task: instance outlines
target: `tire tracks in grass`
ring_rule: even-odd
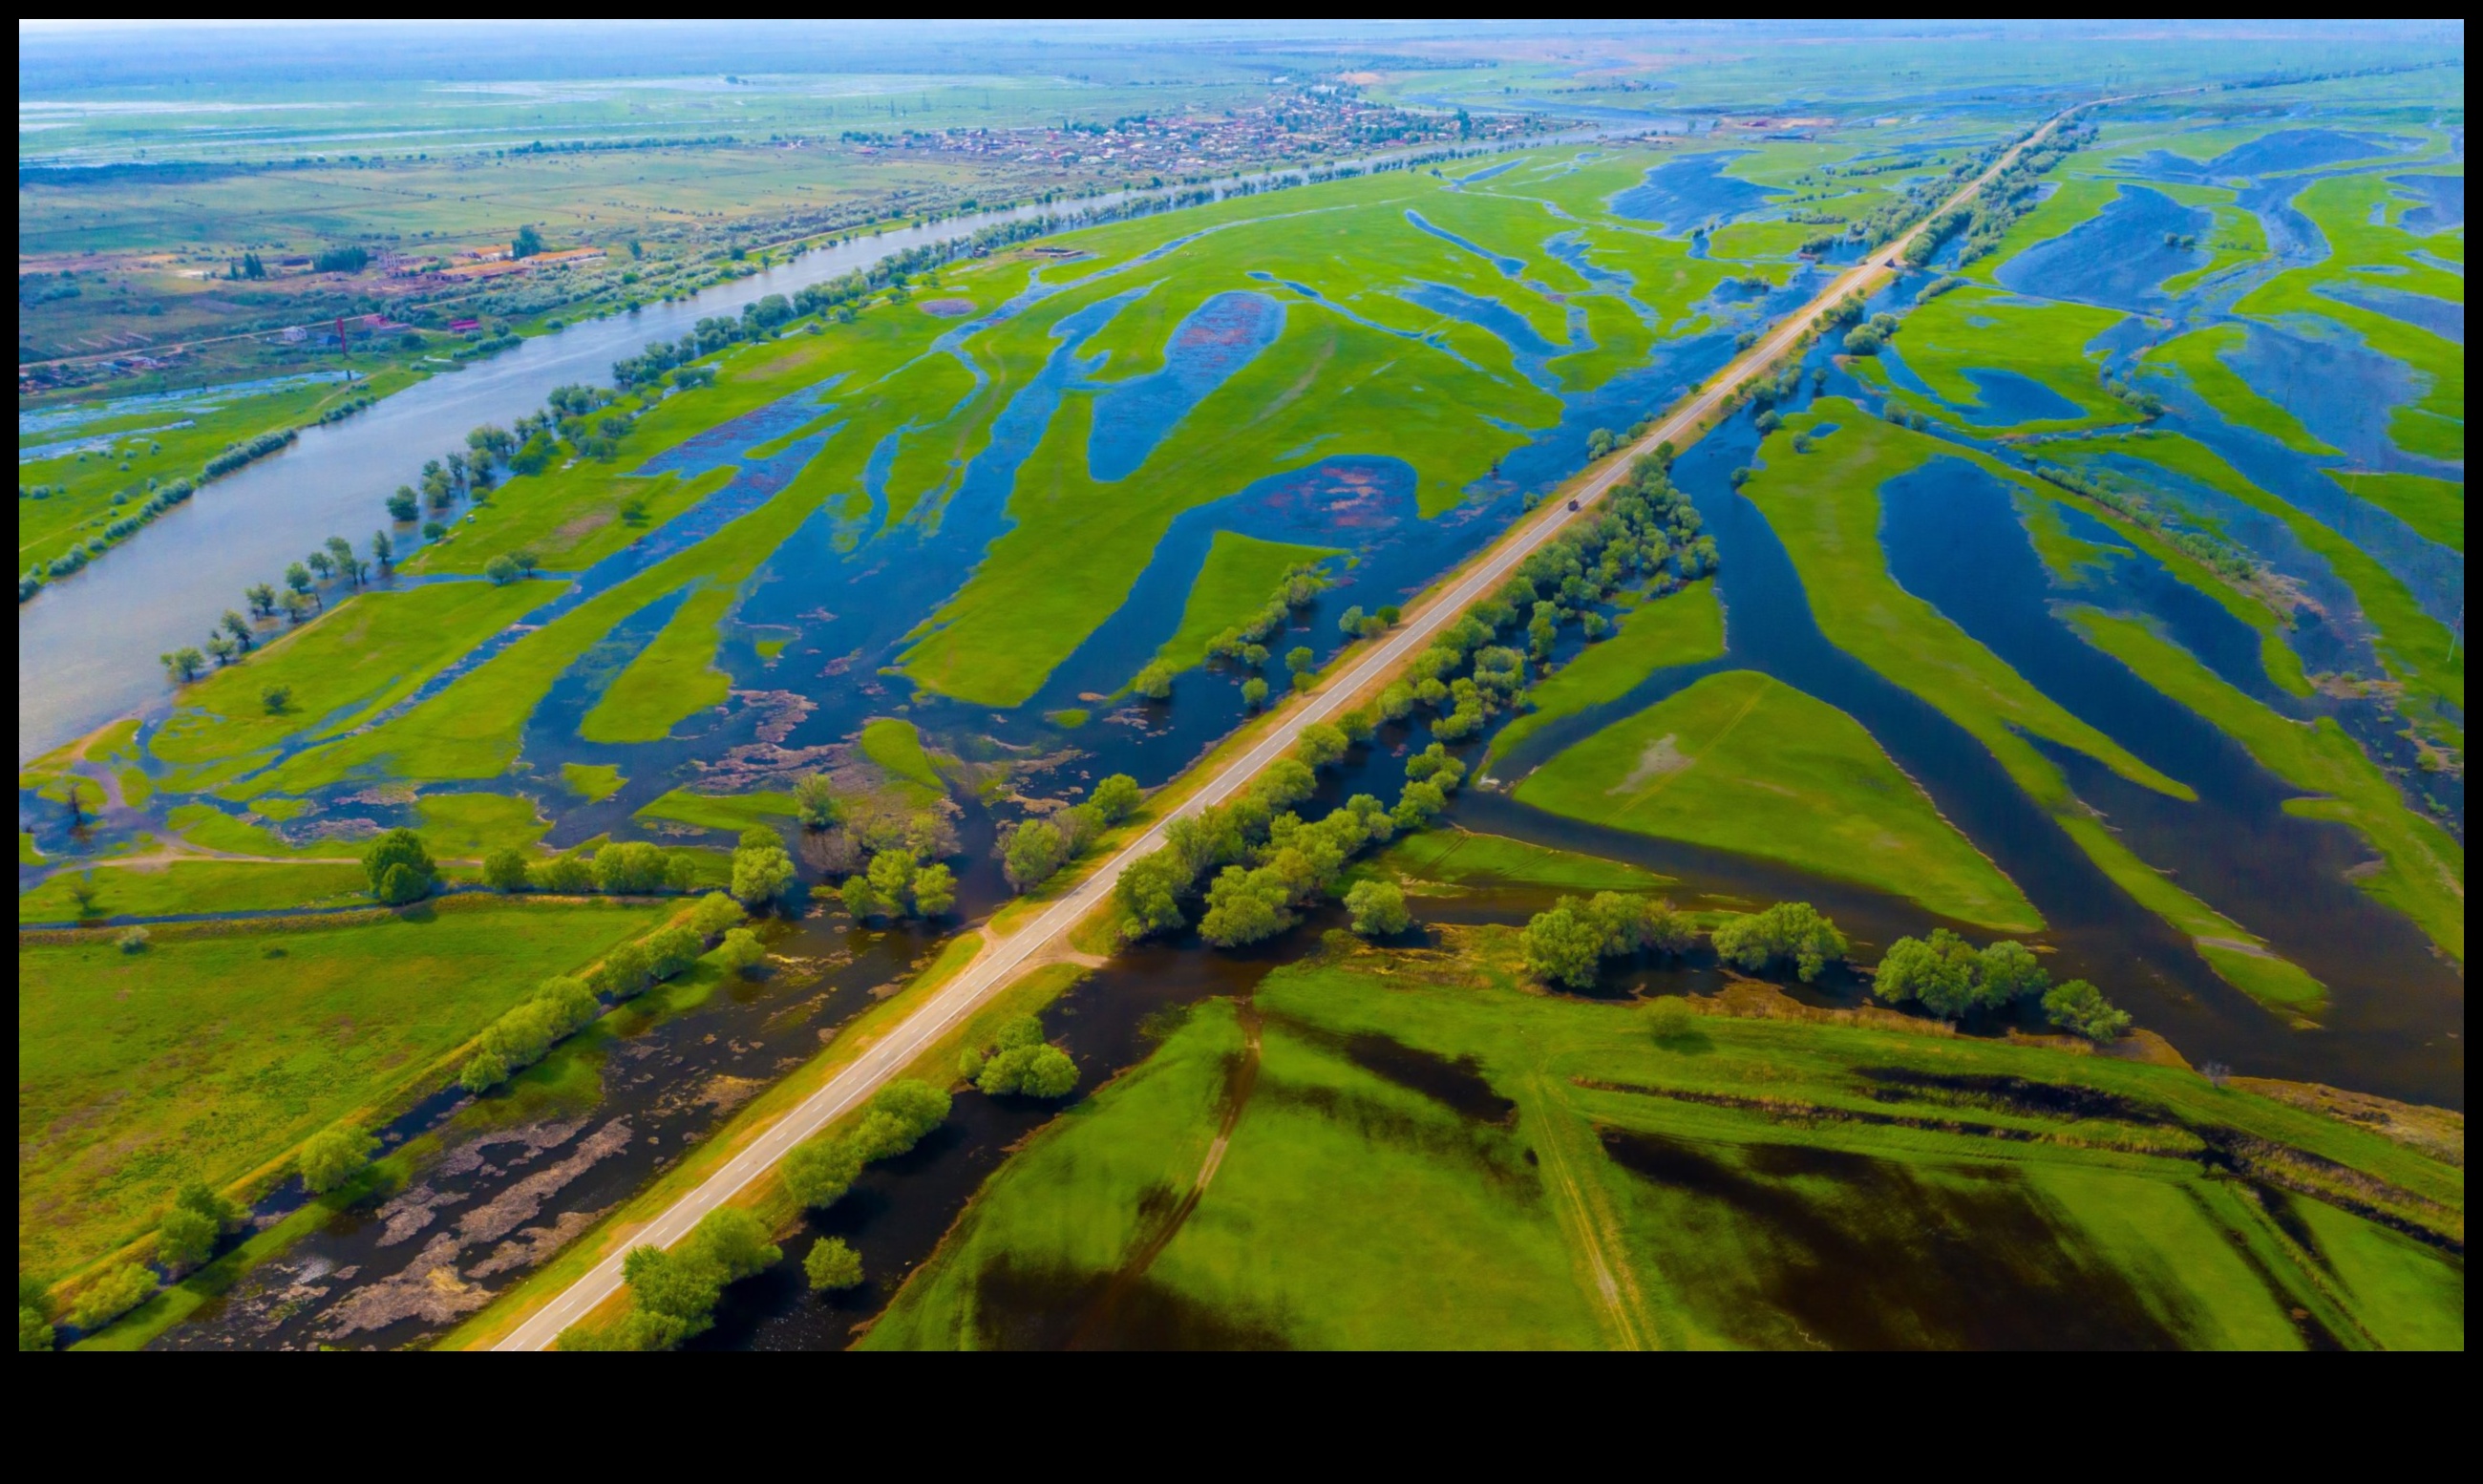
[[[1642,1351],[1660,1348],[1638,1277],[1628,1259],[1618,1218],[1611,1208],[1607,1193],[1589,1177],[1583,1180],[1573,1169],[1565,1144],[1573,1124],[1571,1112],[1540,1073],[1528,1077],[1528,1112],[1532,1117],[1536,1137],[1533,1142],[1548,1185],[1557,1198],[1556,1209],[1591,1276],[1590,1295],[1611,1326],[1620,1350]]]
[[[1226,1155],[1233,1132],[1254,1091],[1261,1061],[1261,1019],[1252,1001],[1243,998],[1236,1009],[1244,1036],[1244,1048],[1226,1082],[1218,1129],[1210,1144],[1190,1188],[1170,1211],[1139,1239],[1064,1347],[1073,1350],[1103,1348],[1109,1340],[1114,1318],[1123,1300],[1134,1290],[1199,1205]]]

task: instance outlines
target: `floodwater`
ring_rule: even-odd
[[[1648,170],[1644,182],[1612,198],[1612,209],[1621,216],[1660,224],[1666,236],[1681,239],[1764,209],[1773,195],[1768,188],[1722,173],[1727,164],[1749,151],[1718,151],[1678,158]]]

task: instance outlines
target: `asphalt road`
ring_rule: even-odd
[[[885,1034],[860,1057],[629,1240],[629,1245],[671,1246],[803,1142],[864,1103],[875,1091],[1014,981],[1017,972],[1103,903],[1128,865],[1164,844],[1167,824],[1231,798],[1297,742],[1303,729],[1348,709],[1508,578],[1520,563],[1574,521],[1595,517],[1595,503],[1628,473],[1633,460],[1669,440],[1682,447],[1731,392],[1799,349],[1804,336],[1829,307],[1849,293],[1867,292],[1886,279],[1920,225],[1847,272],[1801,310],[1780,324],[1624,452],[1612,456],[1590,478],[1562,491],[1405,617],[1400,625],[1340,674],[1279,712],[1259,742],[1219,768],[1191,797],[1089,874],[1077,888],[1012,933],[988,944],[975,962]],[[542,1350],[620,1289],[625,1251],[616,1251],[492,1347],[500,1350]],[[2074,108],[2056,117],[1941,205],[1940,212],[1965,199],[2074,112]]]

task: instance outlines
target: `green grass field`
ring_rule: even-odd
[[[1711,583],[1701,581],[1665,598],[1640,605],[1624,616],[1612,636],[1590,647],[1527,692],[1528,710],[1507,723],[1494,736],[1482,766],[1485,772],[1528,736],[1553,723],[1617,700],[1653,673],[1668,667],[1702,662],[1723,653],[1723,614]]]
[[[1399,837],[1370,862],[1369,870],[1403,880],[1461,888],[1533,888],[1583,892],[1609,890],[1650,891],[1672,884],[1671,878],[1626,863],[1461,829],[1435,829]]]
[[[677,787],[635,811],[640,819],[674,821],[706,829],[735,834],[754,825],[773,825],[793,815],[794,809],[791,794],[784,792],[762,792],[735,795],[707,795]]]
[[[2343,1208],[2365,1198],[2446,1241],[2462,1241],[2462,1174],[2379,1134],[2169,1068],[1856,1023],[1704,1014],[1659,1040],[1647,1007],[1541,996],[1510,987],[1511,934],[1484,929],[1437,953],[1375,955],[1275,971],[1247,1007],[1205,1004],[1146,1063],[1062,1116],[1001,1170],[862,1342],[864,1348],[2250,1348],[2462,1347],[2462,1261]],[[2273,1169],[2333,1165],[2309,1192],[2203,1175],[2193,1152],[2239,1138]],[[1228,1119],[1231,1136],[1192,1209],[1184,1205]]]
[[[89,872],[57,875],[19,896],[21,922],[68,922],[82,917],[168,915],[206,911],[244,912],[324,905],[369,906],[367,872],[358,863],[320,862],[278,863],[202,860],[146,865],[102,864]],[[72,885],[91,884],[95,893],[83,913]]]
[[[1900,772],[1864,729],[1838,710],[1756,672],[1733,671],[1705,677],[1687,689],[1568,748],[1530,775],[1517,790],[1518,801],[1568,817],[1781,861],[1803,870],[1901,894],[1947,917],[2004,932],[2035,932],[2043,920],[2006,876],[1941,817],[1918,784]]]
[[[1335,548],[1271,542],[1219,530],[1187,599],[1180,626],[1155,657],[1178,673],[1203,664],[1210,645],[1219,633],[1249,619],[1268,603],[1293,569],[1342,554]]]
[[[670,908],[619,904],[520,906],[447,904],[408,916],[340,925],[255,925],[232,931],[159,928],[145,953],[122,953],[108,933],[20,943],[20,1271],[55,1279],[142,1234],[183,1179],[231,1184],[276,1162],[307,1134],[358,1110],[389,1103],[436,1073],[437,1063],[549,975],[578,967],[669,914]]]

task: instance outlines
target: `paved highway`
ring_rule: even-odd
[[[1128,865],[1164,844],[1166,824],[1229,799],[1295,744],[1304,729],[1346,710],[1510,576],[1521,562],[1574,521],[1594,518],[1594,504],[1628,473],[1632,461],[1668,440],[1683,447],[1732,391],[1793,353],[1829,307],[1848,294],[1870,291],[1885,280],[1923,224],[1846,273],[1728,366],[1627,450],[1609,458],[1591,477],[1552,499],[1406,616],[1402,623],[1339,675],[1279,713],[1249,751],[1224,763],[1204,787],[1089,874],[1077,888],[1015,931],[989,943],[973,964],[934,993],[845,1069],[648,1226],[631,1235],[630,1244],[671,1245],[686,1235],[707,1213],[729,1202],[798,1145],[865,1102],[870,1095],[1012,983],[1019,971],[1104,902]],[[493,1346],[501,1350],[541,1350],[620,1289],[624,1253],[616,1251]],[[2078,110],[2056,116],[1945,202],[1940,212],[1966,199],[2016,158]]]

